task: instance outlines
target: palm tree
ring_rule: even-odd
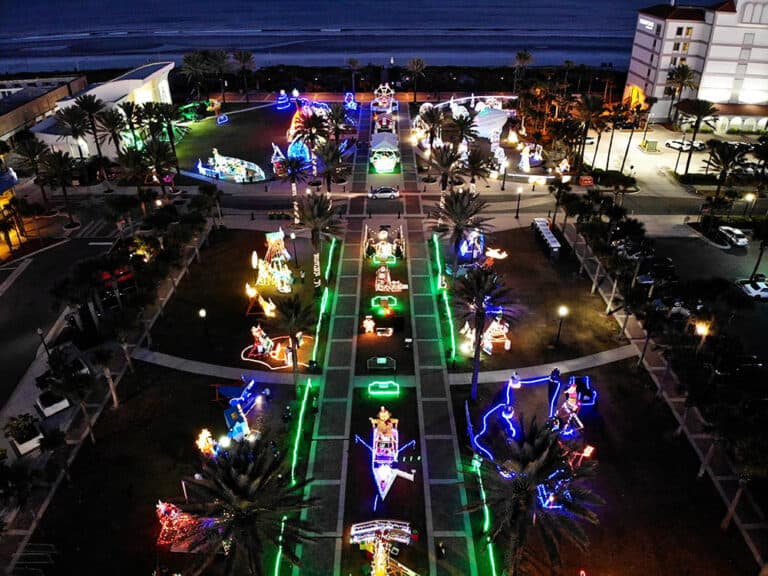
[[[707,142],[710,152],[709,157],[703,162],[707,168],[718,172],[718,178],[715,199],[719,198],[721,189],[723,185],[730,185],[734,170],[743,164],[745,151],[742,147],[737,146],[733,146],[726,142],[712,139]]]
[[[668,114],[668,120],[671,120],[672,108],[676,108],[680,101],[683,93],[686,89],[693,90],[697,88],[698,84],[696,80],[696,72],[684,63],[668,71],[667,78],[667,88],[671,90],[673,101]],[[676,109],[674,122],[677,122],[678,113]]]
[[[549,186],[549,192],[555,196],[555,205],[552,218],[552,228],[556,228],[556,221],[557,213],[563,198],[567,194],[571,192],[571,187],[569,183],[563,182],[562,180],[558,180]]]
[[[582,122],[583,128],[578,156],[578,173],[580,176],[583,166],[583,160],[585,147],[589,129],[599,123],[601,118],[607,114],[607,110],[602,99],[598,96],[588,94],[583,96],[581,100],[577,102],[574,110],[575,116]]]
[[[316,499],[305,497],[308,480],[291,484],[289,466],[270,448],[268,440],[264,437],[253,442],[245,439],[235,442],[231,447],[204,461],[201,473],[184,480],[189,496],[189,502],[179,506],[183,511],[199,519],[193,539],[193,548],[205,551],[205,559],[194,573],[201,574],[225,549],[227,574],[236,575],[262,575],[266,572],[263,565],[266,546],[280,547],[284,556],[295,565],[300,565],[294,549],[298,543],[314,541],[314,534],[305,522],[299,519],[300,513],[314,505]]]
[[[608,117],[611,127],[608,151],[607,150],[605,169],[606,173],[609,169],[609,165],[613,141],[617,123],[624,121],[626,111],[626,107],[621,103],[611,106],[610,114]]]
[[[88,119],[88,125],[96,147],[98,157],[103,158],[99,141],[99,135],[96,122],[96,116],[105,108],[105,103],[93,94],[84,94],[75,99],[75,105],[85,113]]]
[[[417,100],[417,79],[424,76],[424,72],[426,68],[426,65],[423,59],[419,58],[413,58],[408,61],[407,68],[411,73],[412,78],[413,98],[414,104]]]
[[[213,50],[205,52],[209,71],[213,73],[219,81],[222,100],[222,104],[226,104],[224,77],[230,68],[229,54],[224,50]]]
[[[444,193],[450,183],[461,170],[461,157],[454,147],[449,144],[445,144],[434,150],[431,156],[431,160],[435,165],[440,173],[441,181],[441,189]]]
[[[327,192],[331,193],[331,184],[333,180],[344,176],[349,173],[350,169],[349,163],[346,160],[346,156],[341,150],[337,143],[329,140],[322,143],[317,149],[317,155],[323,166],[322,174],[325,180]]]
[[[476,191],[476,178],[486,181],[490,174],[491,168],[491,157],[478,148],[471,148],[461,168],[461,173],[470,177],[470,193],[474,194]]]
[[[154,168],[155,173],[159,182],[164,195],[166,191],[166,183],[164,178],[168,173],[171,167],[176,164],[176,158],[171,149],[168,143],[152,139],[147,143],[144,152],[149,166]]]
[[[81,144],[81,140],[88,132],[87,124],[88,120],[87,114],[80,108],[76,106],[70,106],[66,108],[58,110],[55,115],[57,124],[61,127],[64,133],[59,139],[70,137],[75,140],[81,162],[85,160]]]
[[[2,233],[5,242],[8,247],[10,253],[13,254],[14,248],[11,236],[11,233],[15,228],[14,224],[12,223],[10,219],[5,219],[0,219],[0,233]]]
[[[124,178],[129,181],[136,184],[137,189],[145,183],[149,170],[146,157],[144,153],[139,151],[134,148],[128,148],[119,153],[117,160],[121,167]]]
[[[520,439],[504,443],[503,455],[497,457],[497,461],[485,464],[486,473],[484,479],[486,499],[466,505],[464,511],[476,511],[488,506],[492,512],[492,524],[486,533],[489,541],[504,543],[506,572],[509,576],[521,576],[524,556],[534,528],[541,541],[554,571],[560,567],[561,560],[560,551],[562,542],[568,541],[582,551],[588,547],[588,537],[579,523],[598,524],[598,517],[590,508],[605,502],[581,483],[585,480],[594,477],[596,472],[596,462],[592,459],[574,459],[575,450],[561,440],[559,431],[549,422],[540,428],[534,419]],[[550,494],[550,499],[544,500],[539,497],[540,486]],[[552,506],[549,502],[556,502],[557,506]]]
[[[489,227],[488,223],[492,218],[481,215],[488,208],[488,203],[480,199],[479,195],[463,190],[457,191],[452,189],[449,193],[444,196],[441,202],[428,211],[428,217],[434,221],[433,229],[442,236],[447,236],[452,247],[453,261],[452,280],[456,280],[458,257],[460,244],[468,231],[475,230],[484,233]]]
[[[297,204],[297,213],[299,222],[296,228],[310,230],[310,237],[313,250],[313,284],[317,290],[322,284],[320,254],[322,240],[337,236],[341,233],[342,223],[339,214],[339,207],[333,209],[331,199],[324,194],[313,193],[301,197]]]
[[[317,175],[317,162],[315,150],[320,143],[327,139],[329,135],[328,124],[325,118],[318,114],[311,114],[303,116],[294,134],[294,140],[300,140],[309,148],[313,171],[313,175]]]
[[[249,103],[249,98],[247,80],[248,73],[254,68],[255,64],[253,53],[247,50],[234,50],[232,53],[232,58],[239,66],[239,72],[242,79],[243,88],[246,98],[246,103]]]
[[[280,178],[284,181],[289,181],[291,184],[291,196],[297,197],[297,184],[306,182],[309,178],[312,169],[311,165],[305,162],[300,158],[296,157],[288,157],[282,164],[284,172]]]
[[[453,118],[452,117],[451,123],[456,139],[454,144],[458,147],[463,141],[471,142],[478,138],[479,134],[477,129],[477,125],[473,117],[469,115],[465,115]]]
[[[118,157],[121,151],[122,137],[122,133],[126,131],[127,125],[124,115],[117,108],[109,108],[97,114],[96,119],[98,124],[99,138],[101,142],[105,141],[111,143],[115,148]]]
[[[514,65],[514,78],[513,93],[517,94],[517,80],[523,76],[525,68],[532,62],[533,58],[531,53],[525,49],[516,53]]]
[[[565,231],[568,218],[571,216],[578,216],[581,212],[583,203],[580,196],[571,192],[565,191],[561,196],[559,202],[563,209],[564,215],[562,226],[562,230]]]
[[[41,164],[46,155],[51,152],[49,146],[34,136],[30,138],[21,139],[14,148],[14,152],[19,158],[19,163],[24,170],[29,170],[33,173],[40,188],[44,204],[47,208],[48,202],[44,182],[40,177],[40,170]]]
[[[430,151],[433,147],[435,138],[441,135],[441,131],[446,121],[444,113],[440,108],[434,107],[430,107],[421,114],[420,117],[425,126],[429,144]]]
[[[298,294],[294,294],[289,297],[279,298],[275,303],[277,315],[275,323],[280,333],[287,333],[290,339],[294,384],[294,390],[298,390],[298,373],[299,369],[298,352],[301,334],[313,329],[316,323],[314,302],[304,303]]]
[[[194,51],[184,55],[180,72],[187,80],[193,84],[196,99],[201,97],[201,87],[210,69],[209,63],[205,53],[201,51]]]
[[[509,304],[511,293],[504,283],[504,279],[489,267],[484,266],[470,269],[467,274],[459,278],[454,287],[455,307],[459,315],[465,318],[475,330],[473,357],[473,367],[471,396],[472,402],[477,400],[479,378],[480,360],[482,335],[485,329],[486,316],[493,310],[495,314],[501,308],[501,316],[509,317],[511,310],[506,310],[505,306]]]
[[[643,137],[642,145],[645,146],[647,134],[650,118],[650,113],[654,105],[658,102],[659,98],[652,96],[647,96],[645,99],[645,107],[643,111],[645,118]]]
[[[347,61],[347,67],[350,69],[352,77],[352,93],[355,94],[355,76],[360,67],[359,59],[355,58],[349,58]]]
[[[73,218],[67,192],[67,187],[71,185],[72,180],[71,171],[71,157],[68,153],[59,151],[54,151],[42,157],[40,168],[42,178],[45,183],[54,187],[61,187],[65,205],[65,209],[68,215],[69,220],[68,227],[74,228],[78,225]]]
[[[331,103],[329,112],[326,116],[327,125],[330,133],[333,133],[334,139],[337,144],[339,143],[342,132],[346,126],[346,110],[343,104],[339,103]]]
[[[139,141],[137,136],[136,127],[139,120],[139,113],[140,109],[138,105],[130,101],[126,101],[118,104],[118,106],[125,116],[125,121],[131,133],[133,140],[133,147],[138,149],[138,143]]]
[[[155,114],[157,119],[164,127],[174,160],[177,173],[180,172],[176,150],[176,132],[177,128],[176,123],[180,121],[180,116],[176,105],[168,103],[157,103],[155,107]]]
[[[682,113],[684,121],[692,125],[692,129],[691,142],[694,142],[703,124],[704,124],[714,129],[717,118],[718,108],[711,102],[706,100],[696,99],[686,99],[678,102],[677,108],[678,112]],[[691,144],[689,151],[684,174],[688,174],[694,148]]]

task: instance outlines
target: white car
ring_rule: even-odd
[[[585,145],[594,145],[596,141],[596,138],[593,136],[587,136],[585,140]]]
[[[759,300],[768,300],[768,282],[762,281],[755,281],[746,279],[736,281],[736,285],[739,286],[744,293],[753,298]]]
[[[706,146],[704,142],[697,140],[692,142],[688,140],[674,139],[665,141],[665,147],[674,149],[675,150],[681,150],[685,152],[689,151],[692,144],[695,151],[699,151],[704,150]]]
[[[399,188],[388,187],[383,187],[373,188],[368,192],[368,197],[372,199],[381,198],[387,198],[392,199],[396,198],[400,196],[400,192]]]
[[[720,226],[718,229],[720,233],[724,235],[731,245],[737,246],[744,247],[748,245],[748,239],[744,233],[739,229],[727,226]]]

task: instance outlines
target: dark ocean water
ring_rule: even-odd
[[[0,72],[62,68],[84,68],[133,65],[159,58],[179,58],[182,53],[196,47],[240,47],[253,50],[259,64],[342,64],[352,56],[363,62],[386,63],[392,56],[398,64],[419,56],[429,64],[509,65],[516,51],[527,48],[534,56],[534,65],[560,64],[567,59],[579,64],[598,65],[606,61],[621,69],[627,66],[638,9],[651,3],[647,0],[589,0],[478,2],[447,0],[441,2],[328,0],[279,2],[236,0],[18,0],[0,0]]]

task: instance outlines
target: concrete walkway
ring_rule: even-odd
[[[523,379],[550,374],[556,367],[563,374],[586,370],[590,368],[624,360],[638,355],[637,347],[633,344],[628,344],[617,348],[569,360],[513,369],[479,372],[479,382],[488,383],[506,381],[515,369]],[[449,374],[449,382],[451,386],[471,383],[472,372],[456,373]]]
[[[133,350],[132,357],[138,360],[176,370],[191,373],[231,380],[240,380],[242,375],[264,383],[293,385],[293,372],[280,372],[254,371],[243,368],[224,366],[191,360],[154,351],[142,347],[138,347]]]

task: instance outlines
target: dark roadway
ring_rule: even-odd
[[[35,331],[39,326],[46,334],[60,313],[61,306],[56,305],[50,291],[53,286],[59,279],[64,278],[77,261],[96,256],[106,250],[107,246],[89,246],[89,242],[99,241],[93,237],[88,239],[74,239],[33,257],[32,263],[19,276],[14,283],[0,299],[0,405],[6,402],[33,359],[41,341]]]

